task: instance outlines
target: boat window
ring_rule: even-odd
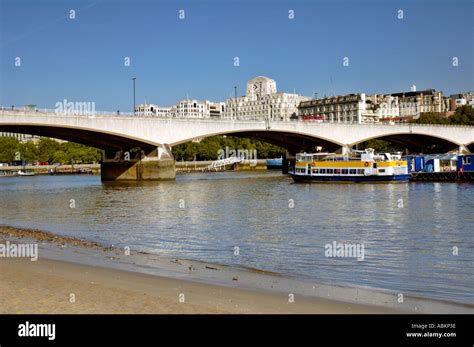
[[[464,157],[462,160],[463,165],[471,165],[471,158],[469,157]]]
[[[357,169],[357,174],[364,174],[364,169]]]
[[[337,174],[341,174],[341,169],[335,169],[335,173]]]
[[[313,171],[313,174],[318,174],[319,173],[319,169],[315,168],[317,169],[313,169],[312,173]]]
[[[379,169],[380,174],[381,173],[385,173],[385,169]]]
[[[348,169],[342,169],[342,174],[348,174]]]
[[[356,174],[356,169],[350,169],[350,174]]]
[[[334,169],[327,169],[327,173],[329,174],[333,174],[334,173]]]
[[[373,168],[377,168],[377,163],[373,163]]]
[[[320,172],[321,174],[325,174],[326,173],[326,169],[320,169]]]

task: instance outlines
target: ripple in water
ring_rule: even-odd
[[[474,274],[473,203],[474,185],[449,183],[385,184],[294,184],[291,179],[278,173],[236,173],[194,174],[178,176],[177,182],[131,183],[101,183],[97,176],[45,176],[6,178],[0,179],[0,223],[20,227],[29,227],[135,249],[161,255],[269,270],[293,277],[328,283],[382,288],[416,295],[474,304]],[[334,242],[364,244],[365,261],[348,258],[325,258],[325,244]],[[70,208],[70,199],[75,199],[76,208]],[[459,255],[453,255],[453,247],[458,247]],[[233,255],[237,245],[240,256]]]

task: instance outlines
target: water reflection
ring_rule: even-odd
[[[125,246],[157,254],[266,269],[290,276],[308,278],[324,282],[370,286],[444,299],[474,303],[474,242],[472,228],[474,220],[472,195],[474,188],[469,184],[436,184],[432,183],[410,184],[296,184],[278,173],[235,173],[181,175],[175,182],[102,182],[96,176],[39,176],[28,178],[3,178],[0,182],[0,222],[7,225],[36,228],[89,239],[118,246]],[[364,243],[366,254],[363,263],[349,258],[325,258],[324,245],[333,242]],[[452,246],[460,247],[459,256],[452,256]],[[234,256],[234,246],[239,246],[240,256]],[[75,199],[75,208],[70,207],[70,199]]]

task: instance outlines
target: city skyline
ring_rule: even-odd
[[[132,107],[132,77],[137,77],[136,104],[146,101],[167,107],[186,97],[201,100],[224,101],[234,95],[234,86],[238,87],[238,96],[245,95],[245,82],[256,76],[267,76],[277,81],[279,91],[309,96],[340,95],[352,93],[385,94],[407,91],[413,83],[419,90],[431,88],[450,94],[473,90],[472,25],[469,21],[469,11],[459,11],[463,7],[472,8],[472,2],[459,0],[450,3],[418,1],[391,1],[381,4],[371,1],[338,1],[331,3],[324,1],[280,1],[275,4],[268,1],[219,3],[214,1],[192,2],[148,2],[75,1],[65,4],[49,1],[42,4],[30,3],[26,6],[3,0],[1,4],[2,32],[1,90],[0,103],[5,106],[12,105],[36,104],[40,107],[53,108],[56,102],[63,100],[96,102],[96,109],[130,111]],[[453,67],[454,56],[459,64]],[[71,8],[76,12],[71,20]],[[344,57],[350,58],[344,67]],[[237,57],[240,66],[234,66]],[[422,32],[430,32],[425,38]],[[16,66],[18,56],[21,64]]]

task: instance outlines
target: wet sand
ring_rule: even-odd
[[[255,269],[239,269],[218,264],[204,263],[190,260],[170,258],[134,251],[125,257],[122,249],[102,245],[98,243],[31,229],[19,229],[0,225],[0,245],[7,241],[17,243],[38,243],[39,255],[37,262],[26,258],[10,258],[0,257],[0,313],[170,313],[175,314],[186,313],[342,313],[457,313],[474,312],[473,307],[418,298],[406,297],[404,305],[397,304],[396,295],[387,292],[327,285],[290,279],[279,275]]]
[[[169,313],[173,314],[210,313],[391,313],[395,310],[339,302],[330,300],[300,297],[296,295],[293,303],[289,303],[286,295],[226,287],[111,269],[81,265],[60,261],[41,259],[35,262],[22,258],[2,258],[0,262],[0,313]],[[74,293],[75,302],[70,301]]]

